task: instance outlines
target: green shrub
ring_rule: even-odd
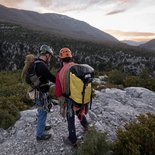
[[[155,91],[155,77],[151,77],[147,69],[144,69],[139,75],[135,76],[131,75],[127,73],[124,73],[118,70],[113,70],[109,72],[104,73],[102,72],[96,72],[98,76],[99,75],[108,75],[108,82],[107,82],[103,85],[96,82],[93,82],[93,87],[95,90],[99,90],[107,88],[119,88],[120,90],[120,85],[122,90],[125,87],[143,87],[149,89],[153,91]]]
[[[139,77],[135,76],[131,76],[127,77],[124,81],[125,82],[123,82],[125,87],[136,86],[140,86]]]
[[[149,78],[149,72],[147,68],[144,68],[140,74],[139,75],[140,79],[144,79],[145,80]]]
[[[136,120],[130,123],[127,123],[124,128],[125,129],[118,129],[117,132],[117,138],[115,142],[113,144],[113,149],[114,155],[155,155],[155,115],[149,113],[146,115],[142,115],[138,116]]]
[[[28,108],[33,105],[31,101],[26,97],[28,86],[22,82],[21,78],[20,78],[21,73],[20,71],[12,72],[14,71],[10,72],[12,71],[6,72],[8,71],[4,72],[5,71],[1,72],[0,73],[0,87],[1,85],[0,93],[0,97],[6,97],[6,100],[10,100],[11,101],[12,99],[12,104],[19,105],[21,105],[19,109],[19,110],[24,110]],[[22,108],[23,105],[23,109]]]
[[[109,146],[108,142],[106,140],[106,134],[104,133],[98,132],[94,129],[90,131],[85,135],[84,139],[84,143],[81,144],[81,145],[75,153],[77,155],[106,155],[109,150],[110,147]]]
[[[14,104],[13,104],[8,100],[4,97],[5,98],[1,98],[0,103],[0,128],[2,128],[6,129],[12,125],[17,121],[15,120],[18,120],[20,116],[19,111]]]
[[[118,70],[111,70],[113,71],[109,72],[108,76],[109,80],[110,83],[120,85],[121,83],[122,85],[125,78],[125,74]]]
[[[28,87],[26,84],[22,83],[22,81],[20,77],[21,72],[19,71],[12,71],[6,72],[8,71],[4,71],[0,72],[0,88],[1,86],[0,93],[0,127],[4,128],[5,129],[14,124],[19,117],[20,116],[19,111],[29,109],[33,104],[26,96],[27,91]]]
[[[146,88],[150,89],[151,90],[155,91],[155,78],[152,77],[147,80],[147,84]]]
[[[125,87],[135,86],[140,87],[142,87],[155,91],[155,78],[151,77],[147,77],[146,79],[146,76],[144,80],[144,78],[141,77],[143,76],[130,76],[126,78],[123,83]]]

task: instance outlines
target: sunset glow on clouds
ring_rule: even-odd
[[[107,29],[106,32],[113,35],[114,36],[121,36],[121,37],[124,41],[128,35],[128,39],[131,40],[139,41],[152,40],[150,39],[155,38],[155,33],[147,32],[125,32],[117,30],[111,30]],[[119,37],[118,38],[119,40]]]
[[[153,0],[96,0],[42,0],[0,0],[0,4],[10,7],[21,9],[30,10],[42,13],[47,13],[47,12],[64,14],[74,18],[80,20],[84,21],[91,25],[112,35],[120,40],[133,40],[140,41],[154,39],[155,37],[155,1]]]

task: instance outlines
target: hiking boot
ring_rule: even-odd
[[[38,136],[35,138],[39,141],[42,140],[47,140],[51,138],[51,134],[44,134],[40,137]]]
[[[68,145],[75,147],[77,146],[77,143],[75,142],[71,142],[68,137],[63,137],[63,142]]]
[[[45,129],[46,131],[51,129],[51,128],[50,124],[49,126],[45,126]]]

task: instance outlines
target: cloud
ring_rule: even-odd
[[[155,34],[155,33],[149,32],[127,32],[116,30],[106,30],[113,33],[115,33],[126,36],[126,35],[130,36],[134,36],[132,35],[137,36],[154,36]]]
[[[102,0],[84,0],[86,1],[81,0],[77,0],[73,2],[72,0],[64,0],[66,1],[58,0],[44,0],[46,1],[40,0],[34,0],[37,2],[43,7],[47,7],[45,8],[50,9],[54,11],[62,12],[75,11],[84,10],[91,7],[92,5],[96,5],[102,2]]]
[[[114,7],[110,9],[109,13],[106,14],[110,15],[118,13],[121,13],[120,9],[121,10],[127,9],[126,7],[133,3],[135,4],[137,0],[102,0],[75,0],[77,1],[69,0],[1,0],[1,4],[8,6],[16,6],[20,3],[29,1],[29,3],[34,2],[38,4],[38,6],[48,10],[50,10],[58,12],[62,12],[75,11],[84,10],[91,7],[96,5],[97,6],[101,6],[105,8],[107,6],[113,4]],[[113,13],[114,12],[116,13]]]
[[[18,4],[23,2],[25,0],[1,0],[0,4],[10,7],[16,7]]]
[[[114,1],[111,3],[115,4],[110,8],[110,12],[109,10],[105,15],[112,15],[124,12],[130,9],[134,6],[137,5],[139,0],[116,0],[114,3]]]
[[[112,15],[124,12],[127,10],[123,9],[121,10],[116,10],[106,13],[106,15]]]
[[[150,40],[155,38],[155,33],[149,32],[127,32],[116,30],[103,30],[106,31],[108,33],[109,33],[117,38],[121,39],[119,40],[125,40],[123,39],[128,40],[132,40],[139,41]]]
[[[106,10],[106,15],[111,15],[123,12],[129,9],[139,1],[141,0],[108,0],[76,0],[77,1],[67,0],[64,1],[60,0],[33,0],[40,4],[40,6],[44,7],[48,9],[50,9],[54,11],[61,12],[75,11],[79,11],[83,10],[88,9],[94,6],[100,6],[104,9],[101,10],[104,12],[108,6],[109,10],[107,12]]]

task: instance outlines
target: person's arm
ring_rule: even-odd
[[[62,96],[62,92],[61,83],[59,79],[59,71],[56,76],[56,84],[55,91],[55,95],[59,101],[60,109],[60,114],[64,117],[66,117],[66,114],[67,110],[66,112],[65,98],[66,97]]]
[[[62,96],[62,90],[60,81],[59,76],[59,71],[56,76],[56,84],[55,91],[55,95],[57,98]]]

